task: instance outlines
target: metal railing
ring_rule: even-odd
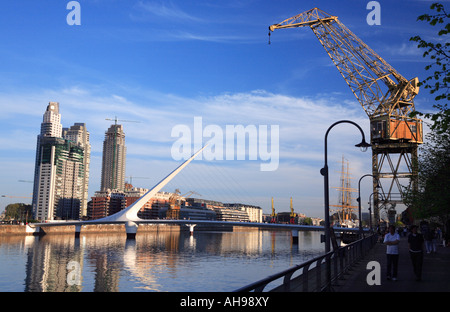
[[[378,235],[374,234],[359,240],[330,252],[283,271],[267,277],[261,280],[235,290],[235,292],[262,292],[268,284],[282,278],[282,284],[268,291],[277,292],[287,292],[291,291],[310,292],[325,291],[331,289],[332,283],[336,281],[349,271],[352,265],[363,258],[366,253],[376,244]],[[330,273],[326,268],[329,267]]]

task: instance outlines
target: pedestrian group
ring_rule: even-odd
[[[432,230],[427,222],[422,222],[420,225],[420,234],[418,231],[418,225],[412,225],[409,230],[410,232],[408,236],[408,243],[409,253],[413,268],[414,273],[417,281],[422,281],[422,271],[424,252],[427,252],[428,254],[436,252],[436,247],[442,240],[442,232],[439,227]],[[408,231],[407,232],[406,227],[403,231],[397,232],[394,225],[390,225],[386,234],[384,235],[383,242],[386,246],[387,279],[395,281],[397,280],[399,253],[399,249],[400,235],[406,236]],[[443,243],[445,247],[445,239]]]

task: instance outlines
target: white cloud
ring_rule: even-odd
[[[140,21],[150,20],[154,17],[160,17],[158,18],[168,19],[172,22],[180,22],[193,21],[198,22],[203,20],[199,18],[187,13],[183,10],[170,1],[159,2],[153,1],[150,2],[146,1],[138,1],[134,8],[134,12],[130,16],[133,20]]]
[[[408,61],[414,60],[418,62],[424,62],[424,59],[422,58],[423,50],[417,48],[417,43],[409,42],[406,43],[404,42],[400,44],[393,44],[384,46],[384,48],[379,50],[381,50],[387,52],[385,53],[391,56],[390,59],[394,58],[394,57],[399,59],[402,60],[402,58],[407,57],[411,57],[413,58],[408,58]]]
[[[127,145],[127,176],[147,177],[133,181],[137,186],[149,188],[175,168],[179,163],[171,158],[170,150],[176,139],[171,137],[172,128],[182,123],[193,129],[194,116],[202,116],[203,126],[216,125],[225,129],[225,125],[280,125],[280,163],[278,169],[272,172],[260,172],[261,160],[249,161],[195,161],[185,169],[186,173],[173,181],[187,183],[182,191],[187,192],[190,188],[206,197],[217,196],[223,201],[227,195],[231,201],[246,201],[250,204],[261,205],[266,213],[270,213],[270,197],[274,196],[286,211],[289,197],[293,197],[299,208],[299,212],[320,216],[323,203],[319,200],[323,195],[323,182],[319,170],[323,166],[324,136],[329,126],[337,120],[350,119],[360,124],[368,136],[368,118],[356,101],[350,105],[333,97],[309,98],[299,98],[257,90],[251,92],[222,94],[208,97],[187,98],[154,92],[109,92],[102,90],[76,87],[62,90],[48,90],[25,96],[18,94],[0,97],[2,108],[11,96],[27,110],[10,109],[9,116],[30,124],[24,133],[18,123],[18,129],[7,130],[9,135],[2,142],[10,147],[10,155],[21,154],[21,146],[27,145],[28,153],[26,159],[20,158],[24,166],[18,165],[17,161],[11,164],[17,170],[9,170],[2,183],[6,180],[16,181],[20,178],[34,176],[30,167],[34,162],[34,151],[41,120],[48,101],[59,101],[63,126],[67,127],[76,122],[85,122],[90,133],[93,157],[91,168],[90,194],[94,193],[99,187],[102,145],[104,133],[112,122],[104,119],[116,117],[120,120],[130,120],[139,122],[123,122]],[[329,162],[331,178],[339,179],[336,173],[342,153],[348,157],[356,171],[354,176],[360,176],[370,169],[370,152],[362,154],[353,146],[361,140],[358,130],[351,126],[338,125],[329,135]],[[2,165],[7,167],[10,160],[2,152]],[[214,183],[221,187],[220,191],[211,187]],[[18,187],[12,183],[9,188]]]

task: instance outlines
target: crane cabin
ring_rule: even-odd
[[[379,143],[393,141],[400,141],[420,144],[423,143],[423,134],[422,121],[417,119],[413,119],[407,120],[386,117],[381,117],[371,120],[371,141]]]

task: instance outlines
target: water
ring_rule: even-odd
[[[41,237],[25,236],[0,237],[0,292],[139,292],[143,291],[164,292],[212,292],[231,291],[303,262],[324,252],[319,232],[299,232],[299,245],[293,245],[290,231],[248,230],[235,232],[206,232],[198,231],[192,236],[187,232],[138,233],[135,240],[127,240],[125,234],[82,234],[80,238],[76,238],[72,235],[60,235],[52,234]]]

